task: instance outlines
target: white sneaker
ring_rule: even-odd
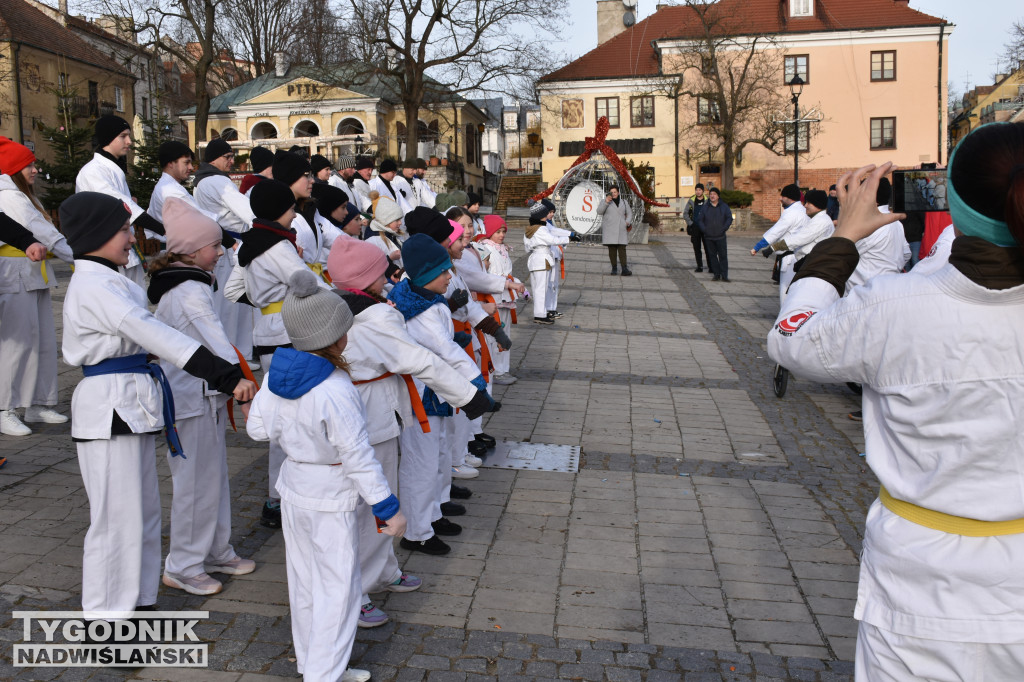
[[[215,594],[221,591],[223,587],[222,583],[205,573],[189,578],[178,578],[167,573],[164,573],[162,579],[164,585],[170,587],[183,590],[191,594],[203,596]]]
[[[13,436],[24,436],[31,435],[32,430],[23,423],[19,418],[16,412],[12,410],[0,411],[0,433]]]
[[[476,468],[480,467],[483,463],[482,459],[473,455],[467,454],[465,458],[465,464],[471,467]]]
[[[508,373],[502,373],[494,376],[492,383],[496,385],[511,385],[517,382],[517,377],[514,376]]]
[[[261,368],[261,364],[255,361],[249,361],[248,364],[249,368],[254,372],[260,370]]]
[[[368,671],[359,669],[349,668],[342,674],[341,682],[368,682],[371,678],[371,673]]]
[[[31,406],[26,408],[24,422],[35,423],[61,424],[68,422],[68,417],[46,406]]]
[[[256,567],[256,562],[250,559],[242,559],[236,555],[232,560],[221,564],[204,564],[204,570],[208,573],[219,573],[231,575],[245,575],[253,572]]]
[[[471,479],[479,476],[479,471],[473,467],[467,464],[464,464],[457,467],[452,465],[452,477],[458,479]]]

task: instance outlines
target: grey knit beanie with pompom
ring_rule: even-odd
[[[310,271],[296,271],[289,277],[288,292],[283,302],[281,313],[282,319],[290,340],[295,349],[303,351],[318,350],[330,346],[347,334],[353,323],[353,316],[349,307],[342,298],[319,286],[316,276]]]

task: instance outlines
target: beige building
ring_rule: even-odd
[[[280,65],[278,69],[253,79],[212,99],[206,139],[225,138],[242,154],[257,144],[272,149],[288,149],[295,145],[308,148],[311,154],[323,154],[333,161],[339,157],[365,154],[379,157],[405,158],[405,112],[390,88],[376,77],[358,82],[341,69],[329,74],[308,67]],[[487,116],[473,104],[453,94],[447,101],[425,103],[419,113],[419,143],[416,156],[455,166],[462,174],[462,187],[483,188],[481,129]],[[192,107],[181,114],[190,131],[189,145],[195,146],[194,126],[195,112]]]
[[[847,170],[868,163],[892,161],[903,168],[946,161],[946,90],[950,23],[912,9],[903,0],[721,0],[713,6],[719,20],[710,29],[716,34],[719,65],[747,49],[755,36],[770,71],[761,77],[767,88],[775,88],[777,110],[764,113],[783,134],[776,135],[772,149],[748,143],[733,160],[734,187],[755,194],[754,211],[770,218],[779,215],[778,190],[793,180],[793,109],[788,82],[798,74],[804,82],[799,101],[800,186],[826,188]],[[715,134],[722,120],[712,97],[673,95],[673,90],[693,90],[710,61],[696,62],[701,68],[686,68],[704,53],[700,41],[704,26],[693,7],[661,6],[656,13],[629,28],[608,19],[613,8],[619,17],[628,8],[616,0],[598,0],[600,45],[577,60],[541,79],[538,85],[542,103],[543,179],[554,184],[582,150],[585,136],[593,136],[597,118],[607,114],[612,125],[608,143],[618,154],[655,167],[656,194],[662,198],[689,197],[696,183],[720,183],[723,150]]]
[[[986,123],[1010,121],[1024,109],[1024,68],[1020,68],[1012,73],[997,75],[993,85],[977,86],[964,95],[961,106],[952,116],[949,129],[949,144],[951,150],[968,133],[975,128]]]

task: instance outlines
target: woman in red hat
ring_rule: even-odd
[[[24,422],[65,423],[68,418],[52,409],[58,397],[56,336],[49,291],[57,282],[45,259],[35,263],[21,250],[9,244],[0,244],[0,358],[0,433],[21,437],[31,434],[31,429],[22,422],[15,410],[25,408]],[[29,148],[0,136],[0,210],[27,229],[54,255],[69,263],[73,261],[72,252],[35,195],[33,187],[37,172],[34,155]]]

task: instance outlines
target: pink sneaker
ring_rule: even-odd
[[[206,573],[202,573],[196,576],[188,578],[179,578],[165,572],[162,581],[165,586],[183,590],[191,594],[203,596],[215,594],[221,591],[223,587],[222,583],[213,578]]]
[[[237,556],[227,562],[220,564],[210,564],[204,565],[204,570],[208,573],[219,573],[231,575],[243,575],[251,573],[255,570],[256,566],[255,560],[247,559],[243,559]]]

